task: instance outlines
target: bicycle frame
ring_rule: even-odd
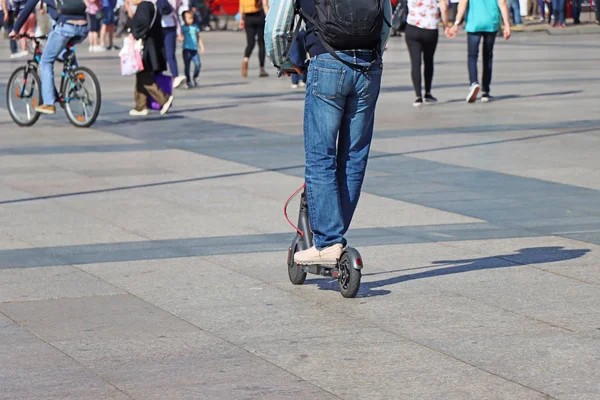
[[[71,74],[74,65],[76,65],[76,56],[74,51],[75,49],[73,44],[69,43],[65,50],[63,58],[63,69],[61,73],[60,92],[54,85],[55,96],[59,103],[63,104],[69,101],[71,98],[65,98],[62,89],[67,78],[73,88],[75,86]],[[31,70],[38,71],[38,67],[41,60],[42,52],[40,48],[40,40],[46,39],[48,36],[38,37],[25,36],[27,39],[32,40],[35,44],[35,48],[33,58],[27,61],[27,67],[24,74],[23,87],[19,92],[19,98],[23,98],[29,95],[24,91],[28,75]]]

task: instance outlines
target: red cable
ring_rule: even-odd
[[[284,215],[289,224],[302,236],[304,236],[304,232],[298,229],[298,227],[292,223],[288,217],[287,212],[287,207],[293,198],[301,191],[305,188],[306,184],[305,183],[295,192],[289,197],[284,206]]]

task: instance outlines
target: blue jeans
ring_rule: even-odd
[[[185,71],[188,86],[192,85],[193,81],[198,77],[201,69],[201,63],[199,54],[197,50],[183,49],[183,55]],[[193,78],[190,74],[190,69],[192,61],[195,65],[195,68]]]
[[[572,0],[572,16],[575,23],[580,23],[581,5],[581,0]]]
[[[381,60],[374,64],[370,71],[363,73],[347,66],[326,53],[312,57],[308,70],[304,117],[304,137],[306,164],[305,171],[306,191],[308,203],[309,220],[314,236],[314,243],[317,249],[323,249],[337,243],[345,243],[344,235],[348,229],[358,202],[365,173],[374,126],[375,107],[380,90],[382,67]],[[374,56],[371,51],[348,51],[336,53],[344,60],[363,65],[368,65]]]
[[[164,43],[165,53],[169,69],[173,77],[178,77],[178,69],[176,57],[177,27],[169,27],[167,28],[163,28],[164,36]]]
[[[479,47],[482,37],[483,39],[483,64],[482,87],[482,91],[489,94],[492,75],[493,53],[493,49],[496,37],[496,32],[481,32],[469,33],[467,34],[468,50],[468,67],[470,84],[478,83],[478,71],[477,67],[479,51]]]
[[[509,10],[512,12],[513,16],[513,20],[515,25],[521,25],[522,21],[521,22],[520,5],[519,0],[509,0]]]
[[[554,22],[556,23],[563,24],[565,23],[565,8],[566,0],[552,0],[552,6],[555,18]]]
[[[290,60],[296,65],[300,67],[304,66],[307,58],[306,54],[305,41],[306,30],[302,30],[298,32],[297,40],[293,44],[292,48],[290,52]],[[302,81],[306,82],[306,73],[302,76],[297,74],[291,74],[291,80],[293,84],[298,84],[302,77]]]
[[[54,29],[50,33],[40,61],[41,75],[42,97],[44,105],[54,105],[56,100],[55,96],[54,77],[54,62],[66,48],[69,42],[74,44],[81,43],[88,35],[88,25],[73,25],[64,23],[60,23],[55,25]]]

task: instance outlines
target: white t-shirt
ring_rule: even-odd
[[[440,16],[438,5],[438,0],[408,0],[408,7],[409,11],[407,19],[407,23],[414,26],[424,29],[436,30],[438,27]]]

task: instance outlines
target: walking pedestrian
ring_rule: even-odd
[[[405,32],[405,38],[411,61],[411,76],[416,98],[413,104],[414,107],[422,106],[424,101],[432,103],[438,101],[431,93],[432,82],[434,71],[434,56],[438,42],[439,32],[438,27],[441,13],[444,30],[448,25],[448,8],[446,0],[408,0],[408,7],[409,10]],[[421,70],[422,58],[424,65],[425,89],[425,96],[423,97],[422,89]]]
[[[245,29],[247,43],[241,69],[241,73],[244,78],[248,76],[249,59],[256,44],[258,41],[259,53],[259,69],[260,67],[259,77],[267,77],[269,76],[265,69],[265,59],[266,55],[264,34],[265,26],[265,16],[268,12],[269,8],[268,0],[239,0],[240,24],[240,29]]]
[[[198,86],[197,79],[200,73],[201,67],[201,62],[198,50],[200,46],[200,54],[204,54],[205,50],[204,44],[200,36],[200,29],[194,22],[194,12],[190,10],[183,12],[184,25],[182,28],[184,38],[183,45],[183,55],[185,70],[185,74],[187,81],[186,88],[196,87]],[[191,73],[190,69],[193,62],[195,66],[193,76]]]
[[[86,0],[87,9],[89,29],[88,38],[89,36],[89,52],[106,51],[106,48],[99,46],[99,34],[101,22],[98,13],[101,9],[102,5],[102,0]]]
[[[311,57],[308,69],[304,114],[304,134],[306,163],[305,176],[309,218],[315,246],[307,250],[295,253],[294,260],[300,264],[312,264],[335,263],[339,258],[346,243],[344,236],[349,227],[361,193],[373,133],[375,109],[380,90],[383,63],[381,58],[389,35],[389,26],[383,21],[390,21],[392,13],[390,0],[367,2],[359,0],[345,1],[343,9],[336,0],[325,2],[313,0],[298,0],[306,22],[306,48]],[[265,35],[271,59],[276,66],[285,67],[286,61],[284,55],[291,16],[294,11],[294,0],[274,0],[272,6],[273,12],[269,13]],[[332,16],[329,27],[342,27],[335,34],[328,35],[328,25],[321,19],[324,14]],[[348,33],[343,27],[353,24],[359,32]],[[300,74],[304,72],[301,66],[295,65],[293,69]],[[337,12],[331,12],[330,7],[336,7]]]
[[[132,34],[136,40],[143,39],[143,51],[142,58],[144,70],[136,74],[135,90],[134,94],[135,102],[135,108],[128,113],[132,116],[148,116],[147,100],[149,95],[152,96],[161,107],[160,113],[164,114],[168,112],[173,102],[173,96],[166,95],[158,86],[152,74],[165,71],[167,67],[164,52],[164,36],[160,21],[160,15],[155,4],[151,1],[147,0],[131,0],[136,9],[134,14],[129,8],[130,25]]]
[[[181,4],[178,0],[163,0],[163,2],[159,1],[156,3],[162,16],[161,20],[161,24],[164,34],[164,47],[167,63],[173,79],[173,88],[177,88],[181,86],[186,79],[184,75],[179,75],[176,53],[177,41],[183,41],[183,39],[180,20],[178,15],[178,11]],[[168,3],[171,12],[166,12],[160,9],[161,4]]]
[[[581,10],[581,0],[571,0],[571,12],[573,20],[575,25],[581,24],[580,18]]]
[[[486,102],[491,101],[490,86],[492,78],[493,50],[496,36],[500,26],[500,17],[504,23],[504,30],[503,34],[505,41],[511,37],[507,0],[461,0],[459,4],[458,13],[454,26],[448,31],[449,37],[455,37],[458,31],[458,26],[465,17],[466,25],[468,52],[468,66],[470,85],[469,91],[466,101],[471,104],[476,101],[480,88],[477,67],[480,44],[483,40],[483,63],[482,86],[483,91],[481,101]]]
[[[106,50],[117,49],[119,48],[114,45],[115,19],[114,11],[116,4],[116,0],[102,0],[102,4],[103,22],[100,32],[100,47],[105,48]],[[106,36],[108,36],[108,45],[106,45]]]

